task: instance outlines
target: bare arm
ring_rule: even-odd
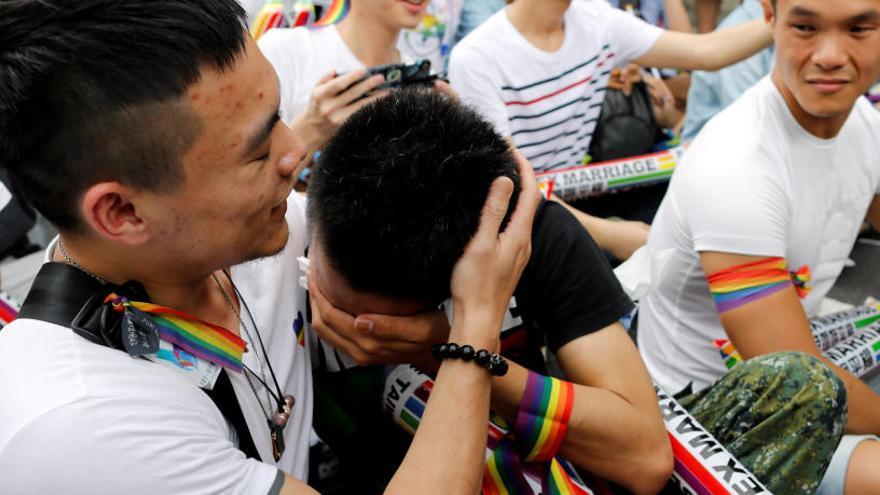
[[[873,200],[869,208],[867,215],[867,220],[875,229],[880,230],[880,195],[876,195]]]
[[[762,20],[755,20],[751,22],[705,34],[697,34],[672,31],[664,31],[652,47],[643,56],[636,60],[638,64],[646,66],[676,68],[686,70],[699,70],[714,71],[742,60],[769,46],[772,41],[770,27]]]
[[[696,16],[698,33],[707,33],[713,31],[717,24],[721,6],[721,0],[696,0]]]
[[[876,413],[880,408],[880,397],[858,378],[837,366],[823,356],[814,343],[808,320],[794,288],[790,287],[762,299],[757,300],[721,314],[722,325],[736,348],[744,359],[780,351],[799,351],[817,357],[830,367],[846,386],[849,408],[846,432],[858,434],[880,434],[880,416]],[[710,274],[729,267],[756,261],[762,258],[723,253],[707,252],[700,255],[705,273]]]
[[[554,195],[551,199],[563,205],[568,211],[572,213],[575,217],[594,239],[599,247],[609,252],[618,260],[625,261],[639,248],[646,244],[649,230],[649,226],[643,222],[633,221],[615,221],[592,216],[578,210]]]
[[[560,364],[569,380],[575,383],[575,397],[570,420],[560,455],[586,470],[617,483],[635,493],[657,493],[668,480],[673,464],[671,448],[661,418],[656,396],[647,372],[632,341],[619,324],[614,324],[600,331],[575,340],[562,347],[557,354]],[[511,370],[506,377],[493,379],[492,394],[492,408],[509,420],[515,421],[528,376],[526,369],[512,363]]]
[[[667,27],[669,30],[689,33],[694,31],[682,0],[664,0],[664,7],[666,18]]]

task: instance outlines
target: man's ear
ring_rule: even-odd
[[[761,0],[762,5],[764,10],[764,18],[766,23],[772,28],[775,23],[776,19],[775,9],[771,0]]]
[[[149,224],[138,213],[134,200],[138,195],[134,190],[123,184],[116,182],[103,182],[91,186],[83,195],[80,202],[80,214],[85,224],[99,237],[122,244],[133,245],[143,244],[149,237]]]

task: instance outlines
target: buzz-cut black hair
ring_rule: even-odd
[[[181,159],[199,133],[199,120],[181,97],[208,66],[221,71],[228,69],[245,50],[245,12],[235,0],[0,0],[0,167],[6,167],[29,201],[62,231],[74,231],[82,227],[76,203],[88,187],[100,181],[115,180],[136,188],[159,192],[171,190],[183,179]]]
[[[491,125],[472,109],[437,91],[426,89],[401,89],[360,109],[341,126],[320,155],[309,185],[308,215],[310,228],[330,265],[356,290],[384,296],[426,303],[438,303],[449,296],[452,269],[477,229],[482,209],[492,182],[500,176],[510,177],[515,183],[510,209],[516,204],[519,192],[519,178],[514,157],[506,140],[496,133]]]

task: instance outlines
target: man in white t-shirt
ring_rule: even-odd
[[[303,139],[309,152],[319,151],[340,124],[356,110],[387,93],[375,88],[385,80],[380,74],[364,79],[366,67],[413,61],[422,54],[418,49],[414,52],[406,51],[438,40],[439,26],[433,26],[433,31],[423,33],[428,39],[421,40],[412,33],[401,39],[403,29],[416,29],[427,13],[430,1],[386,0],[359,0],[351,2],[349,14],[337,24],[319,27],[270,30],[259,39],[258,45],[277,72],[281,87],[281,117]],[[436,72],[443,67],[431,67]]]
[[[598,121],[612,68],[634,62],[648,66],[711,70],[730,64],[751,54],[770,43],[769,31],[758,22],[706,35],[665,31],[599,0],[517,0],[476,29],[456,46],[451,57],[449,75],[454,90],[467,102],[473,105],[522,151],[538,171],[550,171],[580,165],[587,156],[592,135]],[[640,223],[613,223],[583,214],[580,219],[601,245],[623,260],[646,241],[647,227]]]
[[[774,28],[777,54],[775,70],[707,124],[688,150],[654,222],[648,244],[652,260],[659,265],[656,284],[641,303],[638,337],[641,351],[652,375],[670,391],[684,390],[690,383],[695,392],[709,387],[735,365],[734,348],[743,359],[783,350],[800,351],[820,357],[806,318],[814,316],[844,266],[866,213],[871,224],[880,226],[880,116],[861,95],[880,74],[880,0],[777,0],[774,5],[764,0],[765,17]],[[877,493],[880,483],[876,467],[880,459],[880,443],[848,435],[842,441],[821,486],[820,493]],[[847,386],[849,411],[846,433],[880,435],[880,397],[854,376],[826,361]],[[811,273],[810,293],[790,283],[786,270],[799,271],[800,286],[806,276],[806,266]]]
[[[304,332],[305,296],[298,283],[297,257],[304,255],[305,199],[290,193],[306,154],[300,140],[278,119],[279,89],[274,72],[244,28],[244,10],[233,0],[131,0],[124,2],[79,0],[74,10],[62,1],[0,3],[0,86],[0,166],[8,170],[27,198],[60,232],[17,320],[0,330],[0,493],[255,493],[314,494],[307,481],[312,420],[311,365]],[[473,493],[480,485],[491,379],[486,370],[465,361],[443,361],[435,388],[435,397],[407,457],[391,482],[391,490],[410,494],[425,481],[445,493]],[[530,229],[539,198],[536,184],[522,196],[502,239],[497,234],[514,185],[507,179],[492,184],[479,228],[451,279],[452,296],[463,306],[449,338],[497,353],[501,319],[528,256]],[[533,183],[530,167],[522,162],[519,170]],[[437,463],[438,451],[452,456]]]

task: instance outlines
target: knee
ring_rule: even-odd
[[[757,357],[749,362],[762,369],[760,375],[768,393],[791,414],[801,415],[811,423],[824,426],[831,435],[842,434],[847,418],[847,391],[844,383],[828,366],[814,356],[797,352],[780,352]]]

